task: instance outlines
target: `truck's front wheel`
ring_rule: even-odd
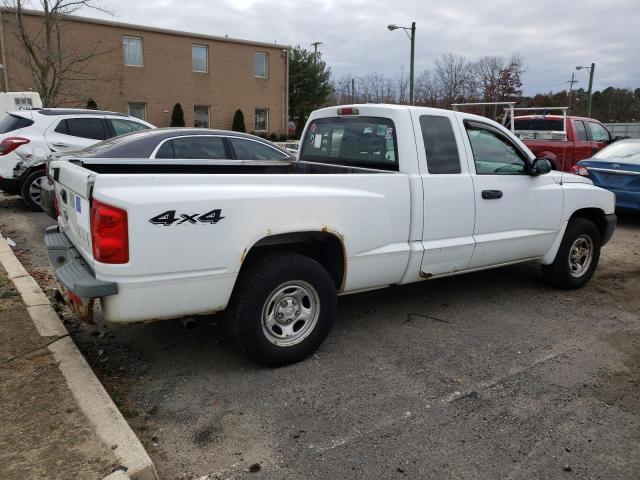
[[[229,308],[228,329],[235,344],[243,351],[260,363],[270,366],[279,366],[300,361],[312,354],[322,343],[328,334],[334,321],[337,300],[335,285],[325,268],[314,260],[299,254],[286,252],[267,256],[248,266],[241,274]]]
[[[595,224],[589,220],[582,218],[573,218],[569,223],[553,264],[542,266],[543,275],[546,282],[558,288],[569,289],[576,289],[585,285],[591,278],[597,266],[600,257],[601,243],[600,234]]]

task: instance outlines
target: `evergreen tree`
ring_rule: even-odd
[[[234,115],[232,126],[232,130],[234,131],[246,133],[246,130],[243,112],[240,109],[236,110],[236,111]]]
[[[173,108],[171,118],[170,127],[185,127],[184,113],[182,107],[180,103],[176,103]]]
[[[297,46],[290,50],[289,67],[289,113],[296,125],[296,136],[300,135],[308,117],[311,112],[325,105],[329,100],[332,90],[330,79],[331,72],[322,59],[319,51],[317,56],[311,51]]]

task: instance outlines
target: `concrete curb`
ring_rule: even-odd
[[[44,293],[35,280],[31,277],[17,258],[4,238],[0,234],[0,262],[26,305],[28,313],[41,337],[62,337],[49,344],[48,348],[55,358],[68,386],[86,417],[92,422],[95,432],[105,445],[107,449],[111,449],[122,466],[126,467],[126,472],[117,471],[107,476],[104,480],[157,480],[158,476],[154,465],[143,446],[122,415],[78,349]]]

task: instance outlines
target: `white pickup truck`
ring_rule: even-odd
[[[153,160],[89,159],[51,162],[48,172],[54,181],[59,212],[58,223],[44,234],[53,270],[75,305],[90,306],[89,300],[99,298],[106,321],[121,323],[146,321],[226,311],[230,334],[240,349],[262,363],[274,366],[299,361],[315,351],[328,334],[336,314],[336,296],[528,261],[540,262],[546,282],[561,288],[580,288],[590,279],[598,263],[601,246],[609,240],[615,228],[614,196],[582,177],[553,170],[546,159],[535,159],[525,145],[501,125],[479,116],[439,109],[384,105],[355,105],[321,109],[312,113],[303,133],[298,161],[277,163],[202,161],[199,167],[163,163],[159,167]]]

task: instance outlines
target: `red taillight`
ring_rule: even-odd
[[[127,212],[122,209],[108,205],[93,199],[91,210],[91,230],[93,253],[94,259],[99,262],[113,264],[127,263],[129,261],[128,238],[128,227]]]
[[[30,140],[26,138],[20,137],[9,137],[5,139],[0,143],[0,156],[6,155],[21,146],[30,142]]]
[[[589,175],[588,169],[585,167],[576,165],[572,167],[572,173],[578,175],[586,177],[590,176]]]

